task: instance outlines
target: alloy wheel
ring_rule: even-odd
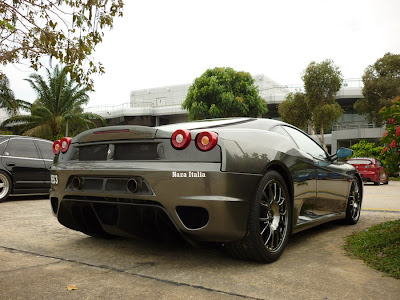
[[[354,180],[352,183],[349,199],[350,212],[351,218],[355,220],[359,217],[361,208],[361,196],[358,183],[357,184],[357,180]]]
[[[0,199],[2,199],[8,195],[9,189],[10,187],[8,178],[4,175],[0,173]]]
[[[265,246],[269,252],[275,252],[279,250],[283,243],[288,232],[288,200],[283,187],[277,180],[271,180],[266,185],[262,194],[260,205],[260,215],[259,219],[260,227],[260,233]]]

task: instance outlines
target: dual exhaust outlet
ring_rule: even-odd
[[[136,193],[140,190],[141,186],[141,182],[138,180],[134,178],[129,178],[126,184],[126,190],[132,193]],[[82,189],[84,183],[84,179],[79,177],[74,177],[71,182],[70,186],[72,189],[77,191]]]

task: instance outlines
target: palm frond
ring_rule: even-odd
[[[4,75],[0,77],[0,108],[1,108],[5,109],[8,115],[15,115],[17,114],[20,107],[19,108],[19,103],[15,97],[14,93],[10,87],[9,79]]]
[[[25,131],[22,135],[27,136],[41,137],[45,138],[47,136],[51,135],[51,128],[47,125],[49,124],[42,124]]]
[[[16,100],[18,104],[19,108],[24,110],[29,111],[32,105],[32,103],[22,100],[18,99],[16,99]]]
[[[31,111],[31,116],[18,116],[18,118],[10,118],[3,122],[2,126],[11,124],[20,123],[19,127],[23,127],[26,134],[43,136],[44,134],[48,135],[51,130],[51,137],[60,136],[65,128],[68,120],[71,132],[75,132],[97,126],[92,120],[99,120],[104,124],[106,123],[102,117],[94,114],[83,114],[82,106],[88,103],[89,99],[87,87],[77,84],[75,80],[71,80],[68,74],[68,68],[57,65],[54,69],[46,69],[46,76],[42,76],[38,74],[32,74],[26,80],[35,92],[37,96],[37,100],[32,104],[23,101],[17,102],[21,108],[27,108]]]
[[[4,127],[11,124],[16,123],[34,123],[40,121],[41,118],[37,117],[39,116],[25,115],[16,115],[18,116],[13,116],[7,119],[1,123],[0,127]]]

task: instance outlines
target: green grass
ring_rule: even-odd
[[[389,181],[400,181],[400,177],[389,177]]]
[[[400,218],[399,220],[382,223],[371,227],[363,231],[347,237],[344,248],[351,256],[361,258],[369,266],[397,279],[400,279]]]

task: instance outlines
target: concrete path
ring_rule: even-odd
[[[186,244],[165,244],[134,239],[124,239],[100,240],[62,227],[51,214],[49,200],[24,200],[16,198],[0,204],[0,299],[275,299],[400,299],[400,282],[368,267],[360,260],[349,258],[343,250],[344,237],[381,222],[400,218],[400,212],[389,212],[393,206],[386,206],[388,200],[383,199],[379,202],[386,211],[381,211],[375,202],[365,201],[364,206],[373,210],[363,210],[359,223],[354,226],[346,226],[330,223],[293,235],[282,257],[275,263],[266,265],[230,259],[220,246],[196,249]],[[378,195],[392,194],[391,183],[389,186],[367,187],[367,200],[373,187],[379,189]],[[75,285],[78,290],[67,290],[69,285]]]

